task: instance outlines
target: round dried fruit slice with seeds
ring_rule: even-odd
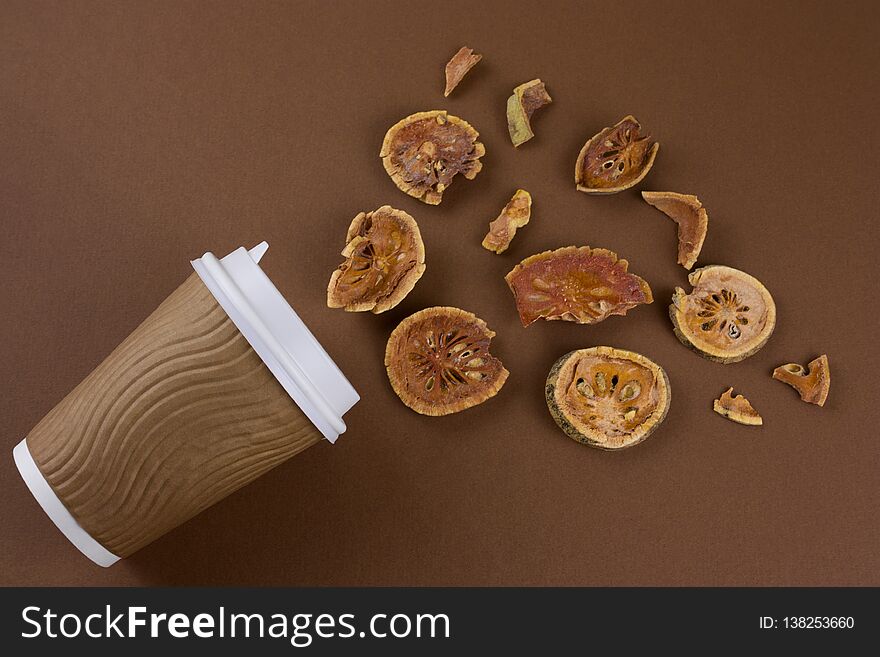
[[[443,192],[459,172],[466,178],[473,179],[482,168],[479,158],[485,154],[485,146],[477,140],[479,133],[467,122],[442,110],[436,110],[414,114],[393,125],[386,134],[380,152],[384,167],[400,190],[433,206],[441,202]]]
[[[425,270],[425,250],[418,226],[409,214],[386,205],[372,212],[358,214],[349,227],[346,239],[346,246],[342,253],[346,260],[333,272],[328,286],[327,303],[330,308],[343,308],[347,311],[370,311],[378,314],[396,306],[413,288]]]
[[[676,335],[681,342],[707,359],[723,363],[738,362],[757,352],[767,341],[776,326],[776,307],[771,295],[761,282],[740,270],[718,265],[712,265],[695,270],[688,277],[693,289],[688,295],[680,288],[675,289],[669,311]]]
[[[646,281],[628,271],[628,262],[607,249],[569,246],[531,256],[517,265],[505,278],[513,294],[523,326],[527,326],[539,319],[572,321],[584,324],[596,324],[612,315],[623,315],[636,305],[652,303],[653,299],[650,287]]]
[[[570,438],[587,445],[609,450],[621,449],[638,444],[650,435],[665,419],[671,400],[671,391],[668,378],[663,368],[640,354],[610,347],[600,346],[570,352],[557,360],[551,369],[545,386],[545,396],[551,415],[559,426]]]
[[[648,135],[642,135],[640,123],[631,115],[626,117],[612,127],[606,128],[586,142],[581,150],[576,163],[575,180],[578,190],[592,194],[611,194],[630,188],[642,180],[650,170],[653,164],[660,145]]]
[[[500,360],[489,353],[490,342],[495,333],[488,328],[485,322],[469,312],[453,307],[433,307],[418,312],[403,320],[392,333],[386,346],[385,365],[393,390],[407,406],[423,415],[438,416],[458,412],[479,404],[494,396],[502,387],[509,374]]]

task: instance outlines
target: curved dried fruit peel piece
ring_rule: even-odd
[[[443,192],[459,172],[467,179],[473,179],[483,167],[479,159],[485,154],[485,146],[477,140],[479,133],[467,122],[442,110],[432,110],[411,115],[392,126],[385,135],[380,153],[385,169],[399,189],[423,202],[434,205],[441,203]]]
[[[534,137],[530,123],[533,113],[538,109],[551,103],[552,99],[547,92],[544,83],[539,79],[535,79],[518,86],[513,91],[507,102],[507,117],[509,132],[513,145],[517,147]]]
[[[393,308],[411,291],[425,270],[425,250],[418,226],[413,218],[407,213],[385,205],[370,213],[361,212],[352,221],[346,237],[346,246],[342,253],[346,260],[332,273],[327,292],[327,305],[332,308],[343,308],[347,311],[370,311],[377,314]]]
[[[732,396],[733,388],[729,387],[713,404],[713,410],[724,417],[738,423],[753,426],[759,426],[763,424],[762,418],[743,395]]]
[[[693,290],[688,295],[680,288],[675,289],[669,311],[675,334],[683,344],[709,360],[724,363],[738,362],[757,352],[771,336],[776,324],[776,306],[769,292],[760,281],[742,271],[721,265],[711,265],[695,270],[688,276]]]
[[[667,415],[671,400],[671,390],[668,378],[663,368],[640,354],[610,347],[600,346],[570,352],[558,359],[551,369],[545,388],[545,397],[551,414],[558,425],[570,438],[587,445],[610,450],[630,447],[643,441],[660,425]]]
[[[605,128],[586,142],[578,156],[575,169],[575,180],[578,190],[592,194],[611,194],[630,188],[642,180],[652,168],[660,144],[647,135],[642,136],[640,123],[631,115],[623,119],[614,126]]]
[[[404,404],[422,415],[439,416],[457,412],[479,404],[494,396],[501,389],[509,374],[500,360],[489,353],[491,339],[496,334],[488,328],[485,322],[469,312],[453,307],[433,307],[418,312],[403,320],[393,331],[388,341],[384,361],[391,386]]]
[[[823,406],[827,398],[830,388],[830,370],[827,356],[823,354],[809,363],[806,369],[798,363],[789,363],[780,366],[773,370],[772,378],[784,382],[796,389],[802,401]]]
[[[671,192],[660,192],[642,191],[642,196],[645,201],[662,212],[675,221],[678,227],[678,263],[690,270],[697,260],[706,236],[708,225],[708,214],[696,196]]]
[[[636,305],[653,303],[652,292],[647,282],[638,276],[628,272],[628,262],[607,249],[570,246],[529,256],[504,277],[513,294],[523,326],[527,326],[539,319],[572,321],[584,324],[596,324],[612,315],[623,315]]]
[[[518,229],[529,223],[532,200],[531,195],[525,190],[519,188],[503,209],[498,217],[489,224],[489,231],[481,243],[484,248],[497,254],[503,253],[509,246]]]
[[[478,54],[474,54],[473,50],[463,45],[449,61],[445,67],[446,86],[444,92],[444,97],[448,97],[461,81],[471,68],[475,65],[482,59],[482,55]]]

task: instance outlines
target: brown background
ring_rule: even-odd
[[[368,8],[362,3],[5,3],[0,10],[0,344],[2,443],[0,506],[0,584],[433,584],[768,584],[880,584],[877,427],[880,402],[868,369],[877,335],[876,294],[878,181],[876,4],[790,3],[409,3]],[[12,446],[192,271],[187,261],[208,249],[218,254],[265,239],[271,244],[264,268],[363,394],[338,444],[314,447],[108,571],[89,564],[51,525],[16,474],[11,457]],[[586,138],[633,112],[662,144],[656,165],[640,188],[698,193],[710,212],[710,229],[700,262],[738,266],[763,280],[778,301],[779,325],[767,347],[745,362],[724,366],[703,360],[679,344],[665,311],[673,286],[685,284],[686,272],[675,263],[675,226],[631,191],[596,199],[574,191],[573,163]],[[661,431],[633,450],[608,454],[577,445],[556,429],[543,403],[542,382],[553,360],[570,349],[606,343],[644,353],[668,369],[673,405]],[[417,309],[440,303],[476,311],[498,334],[493,347],[512,373],[498,397],[470,411],[440,419],[417,416],[394,397],[381,364],[386,337],[398,321]],[[657,302],[590,328],[557,321],[521,328],[502,275],[530,253],[569,244],[600,246],[618,251],[652,286]],[[387,203],[414,214],[426,240],[428,271],[405,302],[386,315],[347,314],[325,308],[325,287],[353,215]],[[439,208],[426,206],[396,190],[376,156],[386,128],[411,112],[444,107],[479,128],[488,152],[476,181],[456,180]],[[555,103],[535,116],[536,139],[514,151],[505,132],[504,103],[515,85],[537,76],[545,81]],[[807,360],[824,351],[830,358],[834,383],[825,409],[805,404],[768,374],[778,363]],[[503,257],[479,247],[487,225],[518,186],[533,192],[533,219]],[[738,426],[711,412],[711,400],[730,384],[746,394],[766,418],[763,429]],[[464,43],[485,57],[448,101],[442,98],[444,63]]]

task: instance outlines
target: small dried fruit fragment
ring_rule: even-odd
[[[343,308],[347,311],[370,311],[378,314],[396,306],[413,288],[425,270],[425,250],[418,226],[409,214],[386,205],[372,212],[358,214],[351,223],[346,238],[346,246],[342,253],[346,260],[333,272],[328,286],[327,303],[330,308]]]
[[[681,342],[707,359],[723,363],[738,362],[757,352],[770,338],[776,324],[776,307],[771,295],[760,281],[741,271],[726,266],[712,265],[695,270],[688,276],[693,289],[688,295],[680,288],[675,289],[669,311],[676,335]]]
[[[570,246],[530,256],[517,265],[505,278],[513,294],[523,326],[527,326],[540,318],[551,320],[559,319],[585,324],[597,323],[612,315],[623,315],[636,305],[653,303],[652,292],[647,282],[638,276],[628,272],[628,262],[607,249]]]
[[[545,396],[551,414],[558,425],[569,437],[584,444],[609,450],[625,448],[640,443],[652,433],[666,417],[671,402],[671,391],[668,378],[663,368],[642,355],[610,347],[600,346],[570,352],[559,359],[552,367],[546,383]]]
[[[708,214],[696,196],[669,192],[657,192],[643,191],[642,196],[645,201],[671,218],[678,226],[678,263],[690,270],[696,262],[706,236],[708,225]]]
[[[448,97],[469,71],[474,66],[482,59],[482,55],[473,53],[473,50],[464,46],[450,59],[445,68],[446,84],[443,96]]]
[[[640,123],[632,116],[627,116],[614,126],[604,129],[587,141],[581,150],[576,163],[575,180],[578,190],[592,194],[611,194],[630,188],[642,180],[650,170],[653,164],[660,145],[648,135],[642,136]]]
[[[552,99],[546,91],[544,83],[538,78],[516,87],[507,102],[507,117],[509,132],[513,145],[517,147],[531,139],[534,135],[530,123],[533,113],[538,109],[552,102]]]
[[[392,333],[387,344],[384,363],[393,389],[405,405],[423,415],[439,416],[457,412],[479,404],[494,396],[504,384],[509,374],[500,360],[489,353],[490,342],[495,333],[489,330],[485,322],[469,312],[454,307],[433,307],[418,312],[403,320]]]
[[[803,401],[823,406],[827,398],[830,388],[830,370],[827,356],[823,354],[809,363],[806,369],[798,363],[790,363],[777,367],[773,372],[772,377],[795,388]]]
[[[532,202],[531,195],[526,190],[518,189],[497,218],[489,223],[489,230],[481,245],[488,250],[500,254],[507,250],[518,228],[525,226],[530,221],[530,211]]]
[[[762,418],[743,395],[732,396],[733,388],[731,387],[722,394],[720,398],[715,400],[713,404],[713,410],[724,417],[738,423],[753,426],[759,426],[763,424]]]
[[[477,140],[479,133],[465,121],[442,110],[415,113],[398,122],[387,131],[380,153],[384,167],[399,189],[423,202],[434,205],[441,203],[443,192],[459,172],[467,179],[473,179],[483,167],[479,159],[486,153],[482,143]]]

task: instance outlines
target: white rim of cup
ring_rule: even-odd
[[[44,511],[58,528],[76,548],[95,563],[103,567],[108,567],[119,561],[120,557],[109,551],[82,528],[57,496],[37,466],[26,444],[26,440],[22,440],[13,450],[13,458],[21,476],[34,497]]]

